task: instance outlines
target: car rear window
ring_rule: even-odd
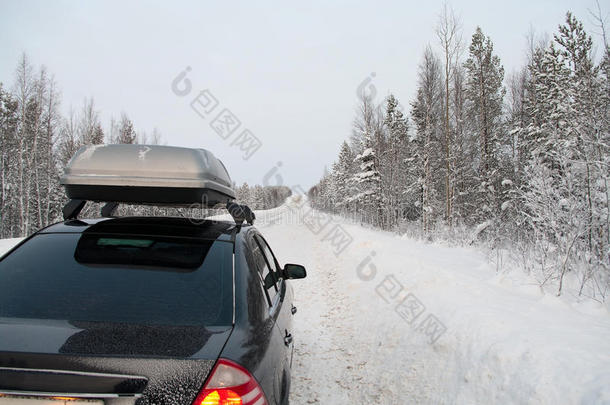
[[[84,233],[80,234],[42,234],[36,235],[0,261],[0,317],[9,318],[46,319],[141,324],[211,326],[229,326],[232,322],[233,299],[232,278],[232,244],[228,242],[185,238],[170,238],[155,236],[124,236]]]

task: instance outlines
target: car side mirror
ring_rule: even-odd
[[[304,266],[296,264],[286,264],[284,267],[283,272],[285,280],[286,279],[300,279],[305,278],[307,274]]]

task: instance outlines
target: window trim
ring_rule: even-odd
[[[284,284],[283,286],[284,280],[281,276],[279,263],[273,251],[263,236],[259,233],[255,233],[254,236],[255,242],[257,243],[270,270],[274,268],[273,273],[275,280],[274,286],[276,290],[276,293],[272,301],[271,308],[275,308],[279,302],[283,300]],[[260,244],[264,244],[271,253],[274,262],[274,266],[272,268],[269,264],[267,256],[264,252],[264,248]]]
[[[268,306],[271,309],[272,305],[271,299],[264,285],[264,281],[261,273],[259,270],[256,262],[257,262],[255,255],[255,247],[259,249],[261,247],[257,245],[253,238],[253,234],[251,234],[246,238],[246,242],[245,244],[248,250],[247,254],[251,255],[251,258],[255,267],[255,268],[249,270],[255,272],[258,280],[259,285],[263,293],[263,295]],[[264,253],[263,256],[264,259]]]
[[[271,253],[273,257],[274,261],[274,265],[272,267],[264,250],[264,248],[259,240],[260,235],[256,234],[254,236],[255,241],[260,249],[262,254],[269,269],[275,280],[274,285],[273,285],[276,292],[279,292],[278,285],[279,279],[277,276],[277,270],[278,266],[273,253],[266,242],[263,239],[263,241]]]

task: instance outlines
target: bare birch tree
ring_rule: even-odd
[[[461,24],[459,19],[449,5],[445,3],[440,15],[436,30],[436,34],[441,46],[444,63],[444,82],[445,86],[444,103],[444,140],[445,162],[445,216],[448,224],[452,225],[452,212],[453,192],[452,153],[451,148],[452,140],[450,124],[450,102],[451,98],[450,85],[453,68],[457,62],[457,58],[459,54],[461,45]]]

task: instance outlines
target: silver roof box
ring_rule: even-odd
[[[98,145],[82,147],[69,162],[60,181],[70,199],[96,201],[159,205],[182,206],[197,204],[210,207],[236,198],[230,177],[222,162],[207,150],[155,145],[140,145],[122,144],[120,145]]]

